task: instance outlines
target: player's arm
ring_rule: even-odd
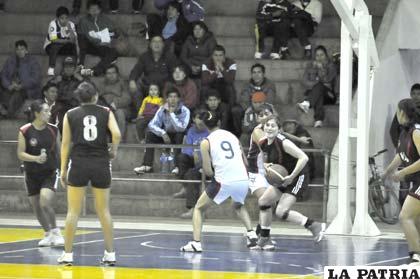
[[[287,139],[283,141],[283,145],[285,152],[286,152],[297,159],[298,159],[294,169],[292,173],[288,175],[294,178],[300,173],[307,163],[309,159],[307,155],[291,141]]]
[[[206,139],[202,140],[200,144],[200,148],[202,159],[202,167],[205,175],[211,177],[215,174],[214,173],[211,164],[210,148],[208,139],[207,141]]]
[[[246,168],[248,168],[248,160],[243,148],[241,143],[239,141],[240,148],[242,155],[242,159],[244,163]]]
[[[26,144],[25,139],[22,132],[20,131],[19,130],[18,139],[17,155],[19,159],[19,160],[29,162],[35,162],[40,163],[40,156],[36,156],[28,154],[26,151]]]
[[[394,173],[397,168],[402,164],[402,161],[399,155],[397,154],[396,154],[393,159],[392,161],[385,170],[382,176],[382,179],[386,179],[390,174]]]
[[[110,150],[110,156],[112,159],[116,157],[117,152],[119,144],[121,140],[121,135],[120,130],[118,126],[118,124],[112,111],[110,111],[110,113],[108,121],[108,129],[110,130],[112,137],[112,142]]]
[[[420,159],[408,166],[399,171],[399,175],[402,177],[399,180],[406,176],[420,171]],[[412,138],[417,150],[417,152],[419,152],[420,148],[420,131],[418,130],[414,130],[412,137]],[[420,153],[418,153],[419,155],[420,155]]]
[[[67,113],[66,113],[63,120],[63,132],[61,146],[61,169],[60,173],[62,185],[64,187],[68,186],[67,185],[67,175],[68,163],[69,155],[71,147],[71,131],[68,120]]]

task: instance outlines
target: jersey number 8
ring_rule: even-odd
[[[92,115],[88,115],[83,118],[83,123],[84,127],[83,132],[84,139],[87,141],[92,141],[96,140],[98,134],[97,127],[96,128],[97,121],[96,117]]]

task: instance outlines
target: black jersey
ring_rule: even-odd
[[[403,129],[400,135],[398,147],[397,151],[404,167],[406,167],[414,163],[420,159],[419,153],[417,149],[413,140],[413,132],[416,130],[420,130],[420,124],[415,124],[414,126],[408,129]],[[417,172],[406,176],[405,181],[420,181],[420,172]]]
[[[70,158],[102,157],[103,158],[109,159],[108,147],[109,135],[108,123],[110,112],[108,108],[97,105],[92,104],[88,105],[85,105],[72,109],[67,112],[67,116],[71,132],[73,145],[71,151]]]
[[[25,152],[31,155],[38,156],[41,154],[41,150],[45,149],[47,156],[47,160],[44,164],[40,164],[35,162],[24,162],[25,170],[28,174],[35,173],[44,173],[54,171],[58,166],[57,150],[56,141],[58,132],[58,128],[51,124],[47,124],[45,128],[41,130],[37,130],[31,123],[29,123],[20,127],[20,131],[23,135],[25,139],[26,148]]]
[[[252,173],[258,173],[258,156],[261,150],[257,143],[253,141],[252,136],[251,136],[249,149],[248,152],[247,156],[248,166],[248,171]],[[254,128],[253,132],[258,129],[263,131],[263,128],[261,124],[259,124]]]

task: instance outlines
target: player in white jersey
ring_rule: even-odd
[[[256,245],[257,236],[252,229],[250,217],[244,205],[245,199],[248,192],[248,177],[245,162],[246,159],[239,141],[233,134],[225,130],[219,129],[220,122],[217,114],[206,111],[199,116],[207,127],[210,133],[208,137],[201,142],[200,146],[202,157],[202,168],[206,176],[212,177],[212,182],[207,185],[205,190],[200,197],[194,209],[193,218],[193,240],[180,248],[181,251],[188,252],[202,252],[201,239],[203,213],[209,207],[212,202],[220,204],[230,197],[233,201],[233,207],[238,216],[244,224],[247,230],[247,235],[248,247],[252,247]]]

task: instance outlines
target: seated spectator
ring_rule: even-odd
[[[173,86],[177,88],[180,93],[182,102],[185,106],[191,110],[195,108],[199,105],[200,96],[196,85],[194,81],[187,77],[186,71],[184,66],[180,65],[180,66],[175,67],[173,71],[172,76],[173,82],[167,82],[163,91],[163,97],[166,98],[166,91],[168,87]]]
[[[270,107],[270,111],[276,113],[272,104],[266,102],[266,96],[264,92],[255,92],[252,96],[251,105],[245,110],[245,114],[243,119],[242,128],[241,142],[248,144],[250,140],[251,135],[254,129],[258,124],[258,116],[261,111],[266,107]]]
[[[26,108],[28,108],[33,101],[42,98],[41,89],[41,68],[35,57],[29,55],[27,43],[23,40],[15,41],[15,53],[6,60],[1,73],[1,83],[4,88],[2,99],[3,105],[8,108],[7,118],[25,118],[24,112]]]
[[[148,50],[140,55],[136,64],[130,73],[129,78],[129,89],[131,94],[137,111],[140,107],[146,92],[145,90],[151,83],[162,85],[168,80],[172,74],[173,70],[178,63],[176,57],[171,53],[164,50],[163,38],[160,36],[154,36],[150,41]]]
[[[148,37],[153,37],[157,35],[161,35],[164,39],[168,47],[172,49],[173,46],[175,55],[179,57],[181,50],[182,46],[186,39],[191,33],[191,25],[189,24],[181,13],[181,6],[178,2],[174,1],[169,3],[168,7],[167,7],[163,16],[156,14],[147,14]]]
[[[134,14],[139,14],[144,4],[144,0],[132,0],[132,9]],[[112,14],[116,14],[118,13],[119,5],[119,0],[110,0],[109,3],[109,7],[111,11]],[[80,12],[81,4],[82,0],[73,0],[73,9],[72,14],[74,15],[78,15]]]
[[[112,21],[106,16],[102,14],[101,8],[99,0],[89,0],[87,6],[89,14],[81,18],[78,27],[78,39],[80,50],[80,64],[84,67],[86,54],[89,54],[101,57],[101,59],[99,63],[91,69],[87,68],[83,68],[81,72],[82,75],[91,76],[99,76],[104,74],[109,65],[117,59],[118,55],[116,50],[111,47],[111,39],[117,37],[116,30]]]
[[[145,134],[149,123],[155,115],[158,110],[163,104],[163,99],[160,95],[160,90],[158,84],[151,84],[149,87],[149,93],[147,97],[143,99],[143,101],[138,113],[136,121],[136,127],[138,139],[142,144],[144,142]]]
[[[251,66],[251,78],[249,82],[241,92],[241,104],[244,109],[248,107],[251,103],[252,95],[256,92],[264,92],[266,96],[266,101],[269,103],[274,104],[276,93],[276,87],[274,83],[265,77],[265,66],[258,63]]]
[[[204,107],[202,108],[216,114],[218,114],[221,121],[220,128],[226,130],[230,129],[229,128],[230,114],[229,107],[224,103],[222,103],[219,92],[216,90],[211,88],[206,90],[205,94],[206,98]]]
[[[58,88],[56,84],[52,82],[47,82],[42,89],[42,91],[44,98],[45,103],[47,103],[50,109],[50,114],[51,112],[49,123],[56,125],[58,124],[58,114],[56,105],[56,101],[58,97]]]
[[[131,96],[129,94],[126,82],[121,78],[119,73],[119,69],[116,65],[112,65],[107,68],[105,73],[105,77],[98,84],[99,99],[103,102],[105,106],[110,108],[113,111],[120,130],[122,137],[124,137],[126,130],[127,119],[130,113]]]
[[[175,88],[168,88],[167,102],[161,107],[159,109],[148,125],[149,130],[146,135],[146,144],[151,143],[182,144],[186,129],[190,120],[190,112],[188,108],[182,105],[180,101],[180,92]],[[153,148],[147,148],[144,157],[143,164],[139,167],[134,168],[134,172],[138,174],[143,173],[147,173],[152,171],[154,150]],[[181,151],[179,149],[175,149],[175,156]]]
[[[70,109],[78,106],[80,103],[78,96],[74,92],[78,86],[84,79],[78,72],[76,68],[76,61],[71,57],[66,57],[63,62],[63,68],[62,73],[50,81],[57,84],[58,92],[58,96],[56,102],[56,109],[57,113],[58,127],[61,134],[63,125],[63,119],[66,112]]]
[[[263,58],[263,56],[265,49],[265,37],[272,35],[273,37],[273,44],[270,56],[271,59],[286,59],[289,54],[287,48],[288,37],[290,26],[290,22],[288,18],[288,13],[292,6],[287,0],[260,0],[258,6],[256,14],[256,26],[255,31],[256,43],[256,50],[254,58],[259,59]],[[281,47],[281,53],[279,52]]]
[[[225,56],[225,50],[223,46],[217,45],[214,50],[211,59],[202,65],[202,89],[211,88],[216,89],[220,94],[222,102],[224,102],[229,105],[229,109],[231,112],[229,130],[238,137],[240,137],[243,112],[243,108],[236,104],[236,92],[234,84],[237,66],[235,61]]]
[[[304,47],[305,52],[304,53],[305,58],[310,59],[312,58],[312,47],[310,42],[308,38],[314,33],[317,27],[320,23],[322,19],[322,3],[318,0],[292,0],[291,2],[294,6],[290,14],[290,19],[291,27],[295,34],[299,40],[300,44]],[[287,32],[283,35],[289,38],[289,34]],[[282,47],[282,53],[284,50]]]
[[[205,11],[202,5],[200,0],[175,0],[182,5],[182,13],[188,22],[203,21],[204,19]],[[167,9],[170,3],[175,1],[173,0],[154,0],[154,4],[155,6],[158,10],[162,10]]]
[[[188,36],[188,37],[182,47],[182,50],[180,58],[183,63],[189,67],[189,70],[193,77],[197,78],[200,77],[202,65],[210,59],[217,44],[216,40],[212,32],[209,31],[205,23],[201,21],[197,21],[192,24],[192,35]]]
[[[66,7],[60,6],[56,11],[56,18],[50,22],[48,29],[48,34],[45,40],[44,47],[45,51],[49,56],[49,66],[48,70],[47,75],[51,76],[55,75],[54,71],[55,69],[56,61],[58,54],[63,55],[77,57],[77,35],[76,31],[75,24],[69,20],[69,11]]]
[[[334,88],[333,83],[337,75],[337,71],[334,64],[330,60],[326,48],[323,46],[318,46],[315,50],[315,59],[309,64],[307,66],[304,73],[303,83],[307,90],[305,94],[306,96],[304,101],[298,104],[298,108],[302,110],[305,114],[309,112],[310,107],[314,108],[314,121],[315,119],[314,127],[322,127],[325,115],[324,106],[326,104],[335,104],[336,100],[336,94],[333,89]]]
[[[200,114],[204,110],[196,109],[193,114],[193,125],[188,129],[184,144],[189,144],[196,145],[196,147],[183,148],[181,152],[176,158],[179,168],[179,176],[181,179],[192,180],[201,180],[201,175],[200,171],[201,165],[201,160],[200,145],[201,141],[209,135],[208,131],[202,120],[198,118]],[[185,183],[182,190],[174,195],[175,198],[186,197],[186,206],[188,211],[180,215],[181,218],[192,218],[193,209],[200,195],[201,183]]]

